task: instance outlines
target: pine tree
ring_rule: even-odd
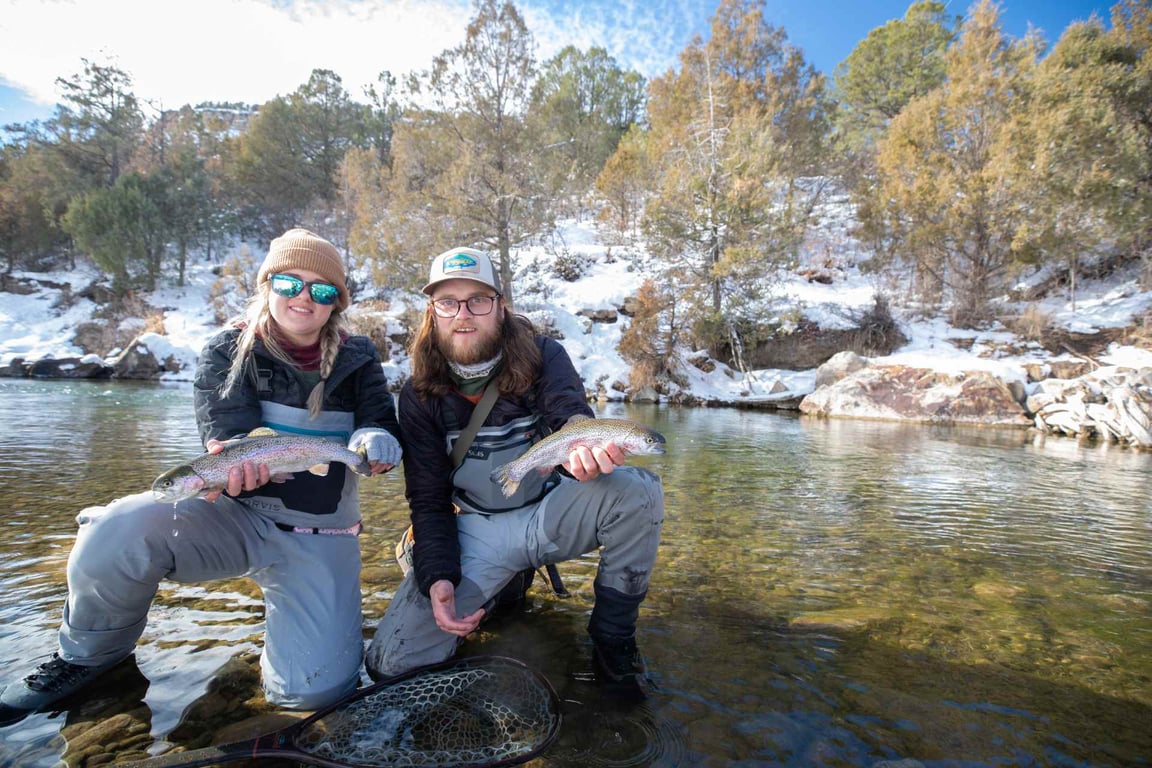
[[[1028,74],[1036,56],[1037,40],[1011,41],[1001,31],[997,7],[988,0],[982,0],[973,8],[957,42],[947,53],[947,82],[924,97],[911,102],[893,121],[879,147],[874,209],[905,253],[912,255],[918,274],[928,282],[921,298],[932,299],[937,286],[951,291],[953,322],[970,327],[988,319],[988,301],[1001,286],[1016,258],[1012,244],[1024,213],[1015,198],[1009,173],[995,150],[1013,116],[1028,104]]]
[[[542,192],[525,121],[536,70],[532,38],[513,3],[479,0],[462,44],[436,57],[430,70],[410,78],[408,88],[425,107],[410,106],[394,137],[392,212],[404,228],[396,234],[395,251],[425,262],[442,248],[466,244],[496,252],[507,300],[513,302],[511,246],[539,233],[546,220],[546,201]]]
[[[544,170],[546,190],[558,204],[569,203],[575,213],[585,204],[584,196],[626,132],[640,121],[643,111],[645,79],[636,71],[623,71],[603,48],[594,47],[583,53],[573,46],[568,46],[543,65],[534,87],[529,113],[530,129],[537,145],[536,164]]]
[[[594,187],[601,206],[599,218],[614,230],[621,240],[625,240],[632,234],[637,233],[651,174],[646,147],[647,133],[635,124],[622,138],[596,178]]]
[[[871,31],[836,68],[834,76],[839,104],[837,124],[850,146],[859,149],[870,147],[882,136],[888,124],[912,100],[923,97],[943,82],[945,75],[944,53],[955,37],[960,18],[946,15],[946,3],[935,0],[924,0],[910,5],[903,19],[893,20]]]
[[[710,40],[696,39],[681,55],[681,69],[654,80],[650,88],[648,149],[654,191],[646,206],[644,227],[652,247],[687,291],[695,314],[698,342],[706,346],[729,342],[737,346],[744,318],[776,266],[794,258],[822,186],[807,180],[822,175],[827,136],[828,107],[823,79],[788,41],[784,32],[766,22],[760,0],[724,0],[713,19]]]
[[[1029,109],[1017,118],[1000,149],[1012,165],[1017,200],[1029,211],[1013,246],[1039,262],[1059,264],[1066,268],[1073,303],[1082,254],[1098,251],[1107,244],[1127,249],[1147,231],[1146,223],[1152,212],[1152,197],[1138,192],[1139,179],[1152,169],[1147,146],[1140,139],[1140,125],[1126,114],[1127,96],[1133,90],[1138,54],[1117,35],[1107,33],[1099,19],[1071,25],[1036,70]]]
[[[305,224],[312,218],[328,218],[340,197],[340,166],[349,148],[372,146],[381,134],[376,113],[368,106],[353,102],[335,72],[317,69],[312,72],[308,82],[286,97],[278,97],[263,105],[232,150],[231,174],[234,194],[248,203],[250,228],[269,238],[293,226]]]

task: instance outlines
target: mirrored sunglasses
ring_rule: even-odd
[[[321,305],[331,305],[336,303],[339,298],[340,292],[339,288],[333,284],[322,282],[307,282],[296,276],[287,274],[272,274],[270,278],[271,290],[278,295],[287,298],[293,298],[297,296],[307,287],[312,301]]]

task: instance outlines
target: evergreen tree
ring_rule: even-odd
[[[683,281],[696,314],[698,341],[707,346],[729,343],[736,349],[756,321],[745,315],[777,265],[794,258],[822,185],[806,181],[824,171],[828,107],[822,77],[804,61],[802,53],[787,42],[785,32],[765,22],[761,0],[724,0],[715,14],[708,42],[697,39],[681,54],[681,69],[654,80],[650,89],[648,150],[654,193],[646,205],[644,227],[655,252],[665,260],[676,281]]]
[[[262,236],[271,237],[293,226],[307,224],[313,211],[329,213],[340,197],[340,168],[346,152],[353,146],[369,146],[383,134],[377,116],[370,107],[352,101],[335,72],[313,70],[308,82],[286,97],[279,97],[262,106],[232,151],[232,173],[233,193],[248,203],[250,228]]]
[[[1147,130],[1131,116],[1129,96],[1140,89],[1135,80],[1139,56],[1119,35],[1107,33],[1099,20],[1072,24],[1037,68],[1029,109],[1019,117],[1003,142],[1002,153],[1012,162],[1017,201],[1028,210],[1014,244],[1017,251],[1028,253],[1034,260],[1065,265],[1073,303],[1082,254],[1097,252],[1106,244],[1128,249],[1143,238],[1152,212],[1152,196],[1138,188],[1152,169]]]
[[[1125,87],[1115,95],[1116,110],[1127,128],[1130,139],[1129,146],[1135,151],[1127,156],[1141,160],[1131,170],[1131,196],[1134,208],[1145,213],[1136,215],[1133,220],[1143,224],[1130,244],[1144,262],[1143,283],[1145,287],[1152,286],[1152,216],[1147,213],[1152,194],[1152,3],[1148,0],[1121,0],[1112,9],[1113,32],[1122,44],[1129,46],[1136,57],[1134,64],[1127,74]]]
[[[871,31],[836,68],[834,76],[839,104],[837,125],[851,147],[859,149],[872,146],[884,132],[888,124],[910,101],[924,96],[943,82],[945,75],[944,53],[955,37],[961,18],[947,16],[945,3],[938,0],[923,0],[910,6],[903,19],[893,20]]]
[[[623,137],[597,177],[595,183],[595,191],[601,203],[600,219],[614,229],[621,239],[626,239],[631,233],[637,233],[651,177],[646,146],[647,133],[637,125],[633,125]]]
[[[513,3],[479,0],[463,44],[436,57],[430,71],[411,77],[408,88],[426,108],[411,107],[393,139],[393,218],[403,219],[403,230],[396,233],[395,251],[424,262],[437,252],[428,237],[438,240],[440,249],[447,243],[482,247],[498,253],[502,280],[510,304],[513,298],[511,246],[539,233],[546,220],[546,202],[542,196],[525,123],[529,94],[535,78],[534,42]]]
[[[83,73],[56,80],[62,98],[52,117],[42,124],[11,126],[14,147],[9,151],[9,187],[0,193],[9,216],[23,210],[22,220],[16,223],[8,249],[10,262],[34,263],[55,251],[64,251],[71,258],[70,241],[61,222],[73,198],[92,190],[111,187],[129,167],[141,140],[143,115],[131,88],[132,78],[118,67],[83,60]]]
[[[186,105],[179,110],[162,112],[146,132],[146,152],[137,165],[141,171],[153,176],[162,190],[164,225],[175,249],[178,285],[184,285],[189,248],[196,247],[209,249],[212,242],[228,230],[230,218],[220,191],[220,179],[213,169],[217,169],[223,140],[220,127],[211,128],[202,113]]]
[[[131,92],[132,80],[127,73],[112,65],[101,65],[84,59],[84,72],[70,79],[58,78],[56,82],[61,91],[62,102],[45,126],[51,145],[77,177],[79,191],[114,185],[121,174],[127,170],[142,137],[144,118],[135,95]]]
[[[621,70],[615,60],[602,48],[595,47],[583,52],[569,45],[544,64],[534,87],[529,114],[538,151],[536,163],[547,175],[546,184],[550,194],[571,200],[577,210],[585,203],[583,196],[588,190],[625,133],[642,119],[645,81],[638,72]]]
[[[923,299],[934,300],[940,287],[951,291],[953,323],[963,326],[974,326],[988,319],[988,304],[1017,258],[1012,246],[1024,212],[1017,204],[1010,174],[996,151],[1008,124],[1028,103],[1028,75],[1036,57],[1037,40],[1011,41],[1001,32],[998,8],[989,0],[981,0],[972,10],[958,41],[947,53],[947,82],[926,96],[910,103],[892,122],[878,152],[874,213],[880,216],[904,253],[912,255],[920,282],[917,287]]]
[[[645,388],[658,386],[662,380],[675,375],[675,358],[681,331],[676,314],[677,300],[676,293],[666,286],[661,288],[650,280],[645,280],[637,292],[635,309],[630,324],[623,330],[618,348],[622,357],[631,364],[629,380],[633,392]]]
[[[64,218],[64,225],[82,251],[91,255],[94,261],[113,278],[113,290],[122,294],[137,288],[151,290],[155,288],[168,235],[164,212],[166,191],[162,180],[155,176],[148,177],[132,172],[121,176],[111,188],[94,190],[74,199]]]
[[[6,274],[17,268],[38,269],[56,252],[67,245],[67,235],[59,226],[59,221],[53,210],[53,159],[37,144],[10,143],[0,148],[0,256],[4,261]]]

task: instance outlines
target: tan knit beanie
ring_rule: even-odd
[[[338,287],[340,294],[334,307],[337,312],[347,308],[349,300],[342,257],[334,245],[312,232],[302,228],[293,228],[271,241],[269,252],[258,271],[257,285],[264,283],[273,274],[287,272],[295,269],[312,271],[328,282]]]

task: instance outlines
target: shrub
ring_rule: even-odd
[[[1045,338],[1052,325],[1052,315],[1033,304],[1028,304],[1020,314],[1012,318],[1008,318],[1004,323],[1005,327],[1011,332],[1022,339],[1029,341],[1042,342]]]
[[[219,324],[223,324],[232,318],[242,314],[245,310],[247,299],[255,293],[256,261],[247,247],[242,247],[239,252],[225,261],[221,268],[219,277],[210,289],[209,296],[209,303],[213,311],[215,321]]]

